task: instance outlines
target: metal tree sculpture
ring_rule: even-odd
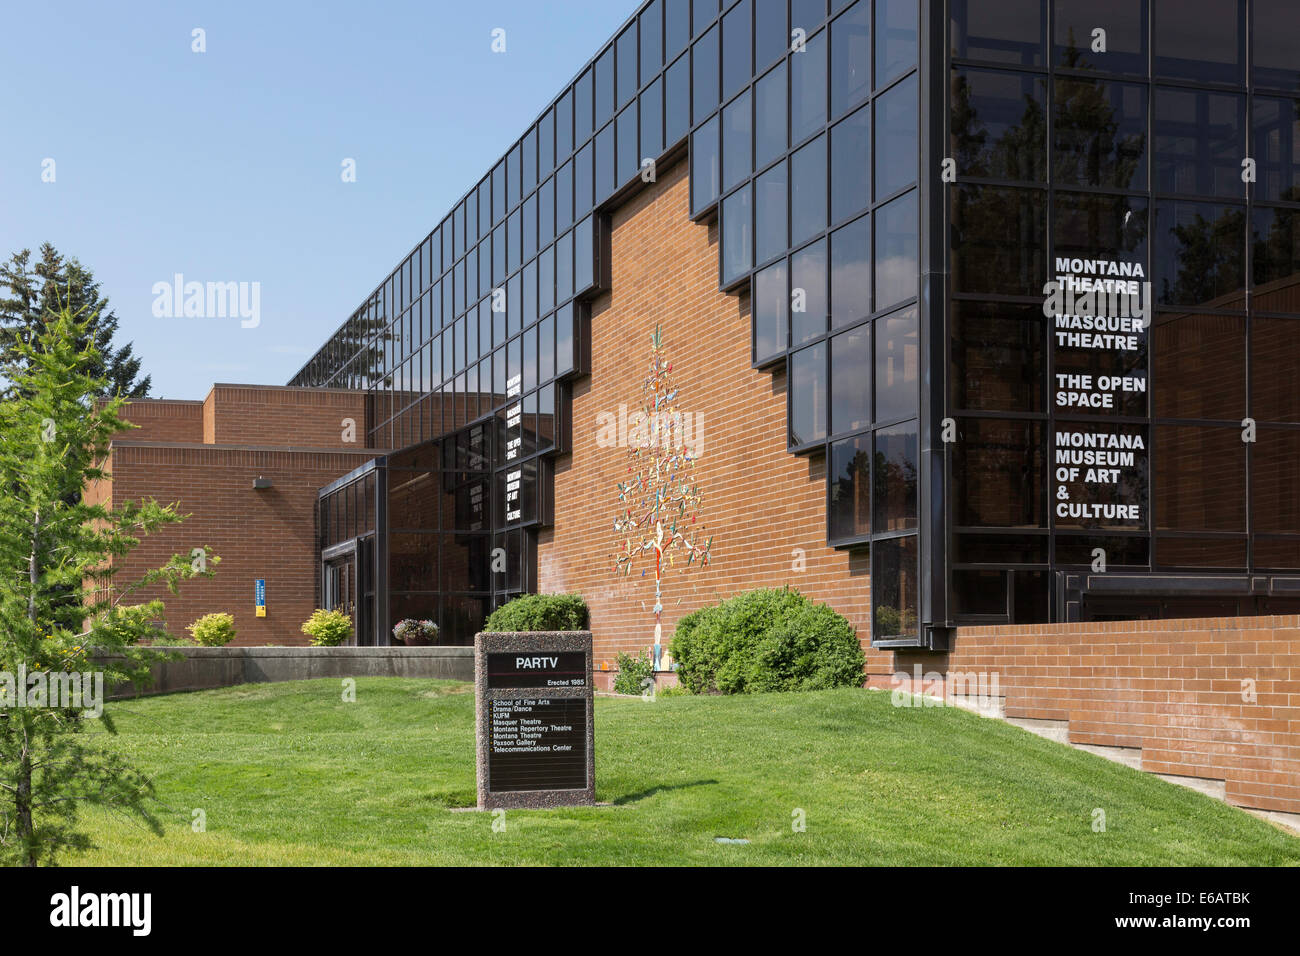
[[[655,587],[654,669],[660,669],[662,648],[662,585],[664,572],[683,556],[688,566],[698,560],[703,567],[709,564],[712,537],[700,544],[703,526],[697,524],[701,495],[693,477],[694,458],[687,451],[682,413],[675,407],[678,391],[671,377],[672,364],[665,359],[659,326],[651,336],[652,350],[648,375],[643,384],[642,417],[634,437],[629,434],[629,480],[618,484],[619,500],[626,506],[613,525],[621,540],[613,568],[628,577],[639,558],[653,559]],[[643,578],[650,569],[646,566],[641,571]]]

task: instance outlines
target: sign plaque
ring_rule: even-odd
[[[591,632],[548,632],[479,633],[475,639],[476,709],[478,805],[479,809],[547,807],[594,804],[594,742]]]

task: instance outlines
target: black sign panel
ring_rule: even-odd
[[[579,790],[587,787],[587,716],[588,698],[495,699],[488,701],[488,738],[489,790],[494,792],[537,790]],[[507,656],[494,654],[489,657]]]
[[[488,681],[486,686],[491,689],[507,688],[581,688],[586,686],[587,659],[585,652],[498,652],[487,654]]]

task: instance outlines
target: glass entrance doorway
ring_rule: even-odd
[[[325,609],[342,611],[354,621],[352,635],[344,642],[355,647],[357,643],[358,624],[357,613],[357,570],[356,553],[354,549],[349,553],[324,562],[323,596]]]

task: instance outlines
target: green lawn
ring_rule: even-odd
[[[473,699],[470,684],[362,677],[355,703],[342,703],[339,680],[253,685],[110,704],[121,734],[114,743],[155,778],[166,830],[164,838],[113,816],[93,811],[83,817],[99,848],[62,862],[98,865],[171,864],[1286,864],[1300,864],[1300,840],[1250,815],[1150,776],[953,708],[895,708],[888,693],[853,690],[730,698],[597,699],[596,707],[597,796],[613,806],[545,811],[508,811],[505,832],[493,832],[491,814],[448,812],[474,803]],[[191,832],[192,809],[206,811],[206,833]],[[1106,811],[1106,832],[1092,832],[1093,808]],[[806,832],[792,832],[795,808],[806,812]],[[749,845],[718,844],[715,837],[748,838]]]

